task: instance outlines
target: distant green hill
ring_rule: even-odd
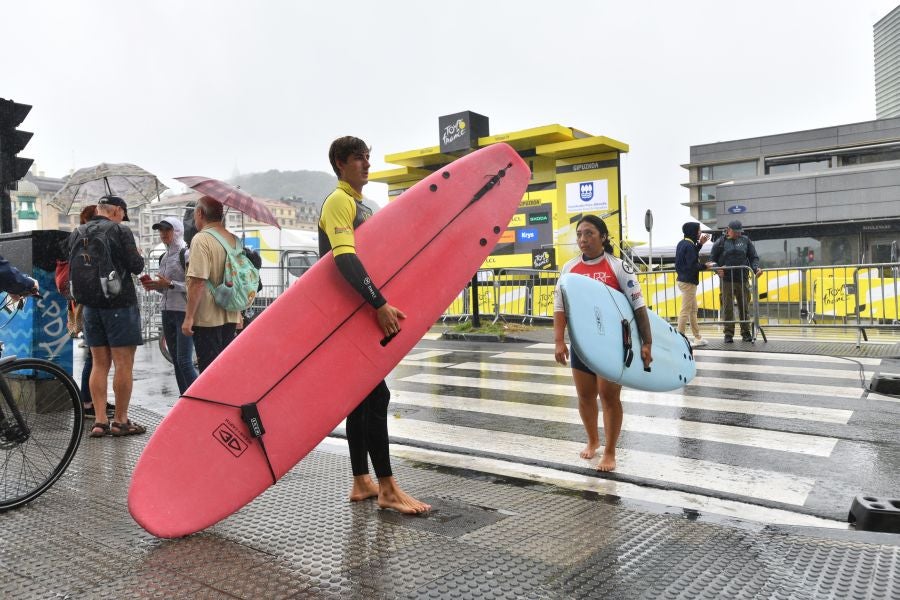
[[[319,206],[328,194],[334,190],[337,180],[335,176],[326,172],[302,170],[296,171],[288,171],[270,170],[266,172],[239,175],[230,182],[239,186],[250,194],[267,198],[291,200],[293,198]]]

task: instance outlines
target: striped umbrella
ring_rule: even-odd
[[[186,176],[174,178],[189,187],[220,202],[224,205],[233,208],[257,221],[270,224],[276,227],[281,228],[276,218],[265,205],[244,191],[219,180],[200,176]]]

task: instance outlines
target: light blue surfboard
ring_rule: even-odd
[[[630,388],[648,391],[669,391],[683,387],[696,376],[696,366],[689,342],[673,326],[648,309],[652,338],[652,362],[649,370],[645,371],[640,355],[641,342],[631,304],[622,293],[598,281],[583,275],[568,273],[561,276],[560,281],[572,349],[592,371],[603,378]],[[626,364],[626,353],[623,320],[627,321],[632,351],[630,366]]]

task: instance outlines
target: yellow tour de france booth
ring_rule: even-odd
[[[469,111],[438,117],[439,145],[386,155],[384,161],[399,167],[370,174],[369,180],[388,184],[388,199],[394,198],[426,176],[472,150],[497,143],[506,143],[515,148],[531,169],[530,183],[511,222],[479,273],[479,311],[483,314],[493,313],[498,302],[501,314],[521,314],[521,301],[526,286],[530,286],[533,302],[529,312],[536,317],[552,317],[555,274],[564,263],[578,253],[575,235],[576,222],[585,214],[596,214],[604,219],[615,242],[621,244],[622,236],[620,172],[620,155],[629,151],[628,144],[602,136],[594,136],[576,129],[555,124],[490,136],[488,117]],[[534,271],[547,271],[547,278]]]

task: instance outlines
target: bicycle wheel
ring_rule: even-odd
[[[167,362],[174,365],[174,360],[170,351],[169,351],[167,343],[164,335],[162,329],[159,330],[158,349]],[[192,350],[192,361],[195,368],[198,366],[198,361],[195,350]]]
[[[158,347],[160,352],[167,362],[174,363],[173,359],[170,352],[169,352],[167,344],[162,328],[160,328],[158,334]]]
[[[83,425],[83,409],[78,389],[72,378],[60,367],[46,360],[26,358],[0,361],[0,512],[23,505],[46,491],[63,473],[70,463],[80,443]]]

